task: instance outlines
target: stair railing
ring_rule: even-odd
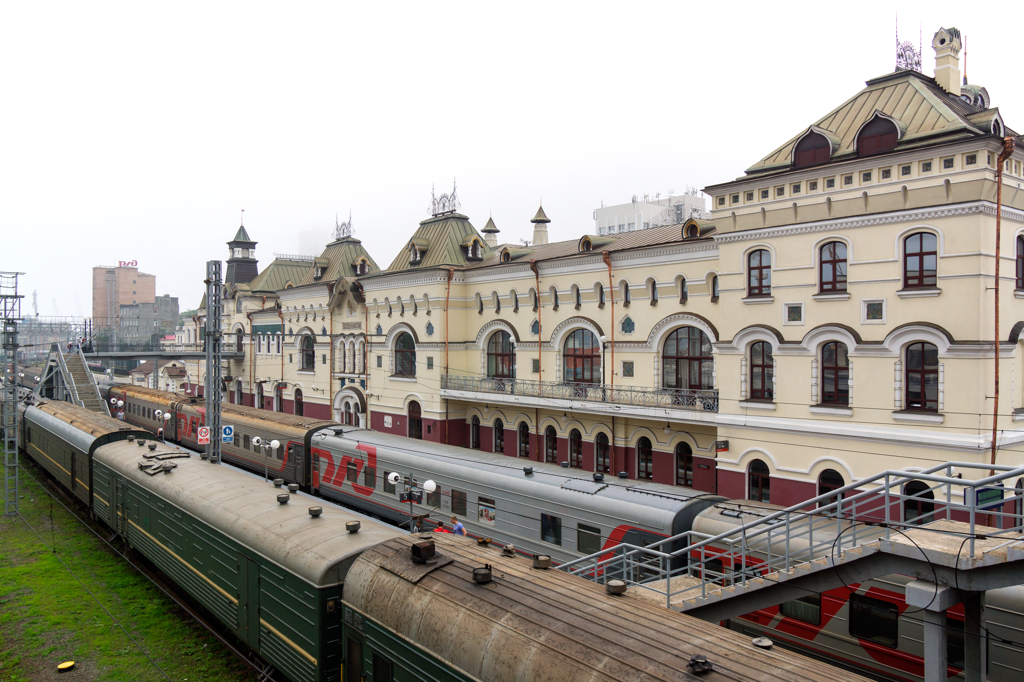
[[[100,393],[95,377],[90,368],[80,345],[77,347],[77,354],[88,377],[91,388],[102,406],[106,415],[111,416],[107,402],[105,401]]]

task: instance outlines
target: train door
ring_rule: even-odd
[[[362,637],[351,630],[349,630],[346,641],[346,653],[344,665],[344,677],[342,682],[363,682],[362,671],[363,667],[362,662]]]
[[[259,648],[260,618],[260,604],[259,583],[260,579],[259,566],[255,561],[244,556],[239,556],[239,584],[238,588],[239,606],[239,636],[258,652]]]
[[[114,516],[112,519],[114,529],[124,538],[127,539],[127,520],[128,516],[127,491],[123,481],[120,477],[114,477]]]
[[[306,468],[305,464],[304,447],[298,443],[288,443],[289,452],[288,454],[294,478],[296,482],[303,486],[308,485],[309,481],[305,474]]]

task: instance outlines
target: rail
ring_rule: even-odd
[[[833,556],[871,541],[887,539],[910,528],[950,534],[949,528],[930,528],[923,524],[945,519],[966,523],[962,548],[970,559],[976,559],[975,542],[979,525],[988,538],[1001,537],[1007,541],[1000,546],[1021,542],[1024,529],[1024,487],[1006,487],[1005,483],[1024,477],[1024,467],[958,462],[947,462],[919,472],[887,471],[775,512],[756,506],[723,508],[722,515],[741,519],[748,514],[757,518],[715,536],[691,530],[646,546],[624,543],[560,565],[559,569],[601,582],[614,577],[664,598],[666,606],[697,595],[705,597],[710,586],[746,585],[748,579],[792,568],[824,555]],[[968,473],[995,471],[996,474],[968,481]]]
[[[617,386],[571,382],[556,382],[507,378],[487,378],[446,374],[441,376],[441,389],[480,392],[548,398],[592,401],[644,407],[655,407],[718,412],[718,390],[703,390]]]

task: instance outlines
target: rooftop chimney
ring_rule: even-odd
[[[947,92],[959,96],[961,88],[961,74],[959,56],[962,44],[959,30],[955,28],[940,28],[933,38],[932,46],[935,51],[936,63],[934,77],[938,84]]]

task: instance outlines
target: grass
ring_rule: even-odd
[[[57,663],[74,659],[76,670],[60,675],[61,682],[93,680],[134,682],[167,679],[160,669],[174,682],[206,680],[229,682],[254,679],[256,675],[188,615],[63,508],[48,495],[56,489],[41,470],[29,464],[23,469],[45,485],[46,490],[22,473],[21,518],[0,516],[0,682],[31,682],[57,680]],[[58,554],[97,599],[93,598],[58,559]],[[134,643],[113,619],[132,635]],[[56,555],[47,546],[56,547]]]

